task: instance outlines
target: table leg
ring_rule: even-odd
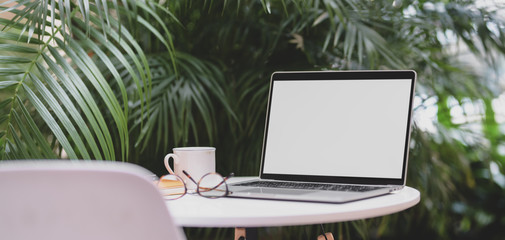
[[[323,235],[319,235],[317,239],[318,240],[334,240],[333,234],[330,232],[328,232]]]
[[[245,240],[246,234],[246,229],[244,228],[235,228],[235,235],[234,240]]]
[[[258,238],[258,233],[257,228],[235,228],[235,240],[257,240]]]

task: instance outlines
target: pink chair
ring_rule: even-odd
[[[153,174],[145,169],[133,164],[113,162],[94,161],[39,160],[35,161],[16,160],[18,161],[0,161],[0,239],[19,240],[101,240],[167,240],[171,239],[178,240],[185,239],[181,228],[175,226],[163,199],[152,181]]]

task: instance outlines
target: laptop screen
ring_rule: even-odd
[[[411,108],[414,83],[414,74],[403,75],[399,72],[352,72],[282,73],[274,74],[271,85],[267,124],[263,154],[262,177],[314,181],[332,181],[354,183],[367,183],[373,179],[383,179],[385,184],[391,179],[392,183],[402,184],[404,178],[407,159]]]

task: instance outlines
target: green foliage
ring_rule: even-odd
[[[436,111],[429,127],[422,126],[417,118],[413,129],[407,184],[421,190],[422,200],[418,206],[398,214],[374,219],[326,225],[327,230],[333,231],[338,239],[359,238],[473,238],[484,232],[497,239],[503,235],[504,197],[504,137],[501,123],[497,120],[493,101],[501,92],[497,79],[486,75],[464,62],[448,43],[452,39],[486,67],[497,67],[505,52],[505,25],[496,12],[477,8],[472,1],[390,1],[332,0],[152,1],[119,1],[45,0],[41,1],[6,1],[0,5],[0,146],[0,159],[85,158],[136,162],[159,174],[164,174],[162,159],[175,146],[212,145],[217,147],[218,172],[234,172],[238,175],[256,175],[258,171],[270,73],[283,70],[409,69],[418,71],[417,104],[414,117],[428,109]],[[309,226],[261,229],[260,235],[276,238],[298,239],[319,234],[318,228]],[[231,238],[229,229],[188,229],[189,238]],[[453,114],[462,110],[463,121]],[[473,108],[480,111],[466,112]]]
[[[87,5],[82,2],[75,3],[71,1],[52,2],[44,1],[23,1],[7,8],[8,0],[1,9],[10,12],[12,19],[3,19],[2,42],[3,55],[0,59],[0,64],[8,67],[1,74],[6,77],[2,88],[10,87],[2,92],[2,96],[10,100],[2,109],[2,117],[6,119],[3,125],[2,158],[52,158],[61,157],[62,150],[70,158],[128,160],[130,141],[128,122],[129,112],[128,99],[139,99],[142,106],[141,113],[145,112],[145,106],[151,90],[151,78],[146,56],[136,41],[122,24],[109,13],[107,2],[102,5]],[[133,81],[136,86],[133,94],[128,95],[124,84],[116,73],[115,78],[106,79],[99,69],[98,62],[92,58],[96,54],[101,62],[109,67],[108,72],[117,73],[116,67],[120,66],[128,69],[132,75],[137,76]],[[44,136],[31,139],[21,131],[30,128]],[[143,4],[133,1],[120,7],[114,2],[116,12],[123,11],[130,4]],[[24,114],[26,121],[14,117],[16,112],[29,111],[33,114]],[[152,33],[168,46],[163,36],[155,28]],[[112,65],[111,58],[115,56],[122,61],[117,65]],[[139,24],[149,29],[150,24],[139,21]],[[23,151],[32,148],[33,153]],[[174,49],[167,47],[169,54]],[[29,124],[37,120],[38,125]],[[47,153],[40,156],[37,151]],[[57,25],[57,20],[65,24]],[[132,62],[124,61],[128,57]]]

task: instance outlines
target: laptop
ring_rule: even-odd
[[[229,186],[229,197],[318,202],[341,203],[384,195],[401,189],[405,186],[407,169],[412,109],[416,76],[416,72],[411,70],[403,71],[324,71],[302,72],[276,72],[272,74],[270,88],[259,178],[249,181],[234,183]]]

